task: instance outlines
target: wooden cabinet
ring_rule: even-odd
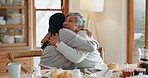
[[[29,38],[28,31],[29,33],[28,28],[28,4],[27,0],[3,0],[0,3],[0,50],[11,49],[9,50],[13,49],[14,50],[20,48],[18,49],[22,49],[20,47],[24,48],[25,47],[29,46]],[[8,1],[9,1],[8,3],[7,1]],[[12,1],[11,3],[10,1]]]
[[[3,75],[8,75],[8,70],[6,64],[10,62],[6,56],[7,53],[10,52],[14,52],[18,51],[22,52],[24,50],[30,50],[29,41],[30,39],[29,34],[30,30],[29,32],[28,17],[28,12],[29,8],[28,3],[29,0],[1,0],[0,3],[0,76]],[[32,58],[24,58],[22,59],[18,59],[17,61],[26,68],[31,70],[33,65]]]

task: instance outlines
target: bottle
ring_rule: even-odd
[[[41,72],[40,71],[41,67],[39,66],[35,66],[33,70],[34,70],[33,75],[33,77],[31,78],[42,78]]]

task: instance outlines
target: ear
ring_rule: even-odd
[[[79,25],[78,28],[80,31],[82,28],[82,26]]]
[[[79,25],[78,25],[76,30],[78,33],[79,29],[80,31],[82,27]]]

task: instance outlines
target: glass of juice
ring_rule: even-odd
[[[129,76],[134,76],[134,69],[130,68],[124,68],[122,71],[122,78],[131,77]]]

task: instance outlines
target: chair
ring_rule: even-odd
[[[103,47],[99,47],[98,52],[99,50],[100,55],[104,61],[105,55],[104,57],[105,51]]]
[[[20,58],[30,57],[34,57],[41,56],[42,52],[41,50],[32,50],[30,51],[25,51],[19,52],[21,51],[15,52],[13,52],[7,53],[6,58],[7,58],[11,61],[9,62],[16,62],[15,59]],[[21,70],[26,73],[29,72],[28,70],[21,66]]]

